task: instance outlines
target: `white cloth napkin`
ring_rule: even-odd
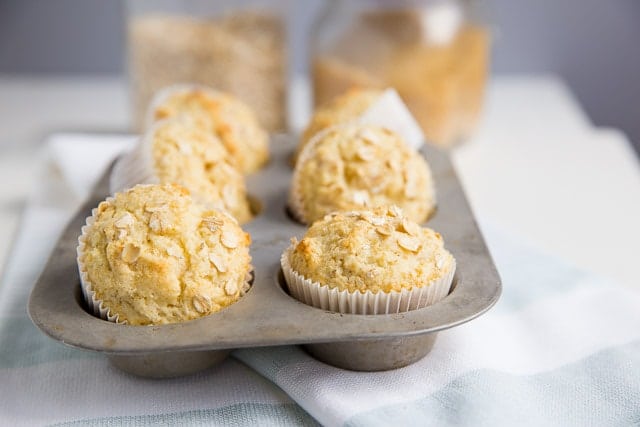
[[[144,380],[121,373],[99,355],[69,348],[44,337],[30,322],[26,314],[26,298],[60,231],[110,160],[132,143],[131,138],[84,135],[59,135],[50,139],[42,159],[42,176],[34,190],[0,288],[0,424],[15,425],[72,424],[86,425],[181,424],[291,425],[321,423],[327,425],[630,425],[640,424],[640,294],[564,265],[504,236],[495,226],[482,222],[484,233],[503,279],[504,293],[498,305],[485,315],[465,325],[440,333],[432,352],[423,360],[406,368],[382,373],[349,372],[320,363],[295,346],[238,350],[222,365],[190,377],[162,381]]]

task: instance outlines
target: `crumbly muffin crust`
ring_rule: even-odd
[[[385,292],[408,290],[426,286],[450,273],[455,266],[455,259],[445,248],[440,234],[428,228],[423,228],[403,215],[401,209],[395,206],[367,210],[332,213],[311,226],[301,241],[293,240],[289,260],[292,269],[307,279],[329,287],[350,292],[360,291]]]
[[[348,122],[357,118],[365,112],[382,94],[382,90],[373,89],[353,88],[341,95],[336,97],[328,104],[317,109],[314,113],[310,122],[303,132],[300,143],[296,148],[295,159],[297,159],[304,148],[314,135],[323,130],[332,126]]]
[[[215,210],[209,210],[193,201],[187,190],[177,185],[139,185],[99,204],[80,239],[79,266],[86,276],[98,300],[102,300],[105,306],[122,321],[132,325],[154,325],[172,323],[194,319],[213,313],[237,301],[247,289],[247,278],[251,268],[249,250],[250,238],[229,215]]]
[[[301,220],[309,224],[333,211],[348,210],[395,204],[403,209],[407,217],[416,222],[424,222],[435,208],[435,194],[430,169],[424,158],[408,146],[396,133],[378,126],[359,124],[348,124],[327,129],[304,150],[295,168],[290,197],[292,207]]]
[[[198,125],[198,120],[186,116],[182,116],[159,122],[149,133],[154,171],[161,183],[177,183],[188,189],[196,199],[214,208],[229,211],[241,224],[249,221],[252,217],[246,191],[244,177],[237,168],[234,161],[218,138]]]
[[[205,88],[194,87],[192,88],[178,88],[160,97],[159,103],[152,105],[151,118],[155,121],[180,115],[186,115],[199,118],[197,123],[220,139],[243,173],[249,173],[259,170],[269,159],[269,138],[267,132],[261,128],[255,115],[248,106],[232,95]]]

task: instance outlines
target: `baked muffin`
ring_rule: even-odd
[[[210,207],[227,211],[241,223],[249,221],[252,217],[246,191],[244,177],[237,168],[234,160],[216,136],[204,130],[198,123],[199,119],[186,116],[181,116],[156,123],[145,135],[136,148],[117,162],[111,177],[111,193],[128,188],[140,183],[174,183],[182,185],[190,191],[194,198]]]
[[[356,119],[360,116],[379,99],[384,90],[373,89],[353,88],[341,95],[336,97],[329,103],[317,109],[314,113],[308,125],[303,132],[300,142],[296,149],[294,156],[294,161],[296,161],[303,149],[315,134],[332,126],[349,122]]]
[[[428,228],[423,228],[403,215],[402,210],[396,206],[357,211],[335,212],[314,223],[299,242],[295,238],[281,258],[282,269],[291,294],[304,303],[328,310],[344,313],[363,314],[395,313],[425,307],[445,297],[448,293],[455,270],[455,259],[445,248],[440,234]]]
[[[198,123],[221,140],[228,151],[234,157],[239,168],[244,173],[250,173],[258,170],[268,161],[269,155],[268,145],[269,141],[268,133],[261,128],[253,111],[245,104],[235,97],[229,94],[212,90],[204,86],[190,85],[180,85],[169,87],[159,92],[150,107],[148,114],[148,125],[160,120],[184,114],[190,116],[199,118]]]
[[[385,128],[371,125],[353,123],[330,128],[317,135],[301,154],[294,171],[289,200],[291,211],[301,222],[309,224],[334,211],[349,210],[395,204],[403,209],[407,217],[416,222],[424,222],[435,208],[435,195],[430,168],[422,156],[412,149],[395,133]]]
[[[208,209],[193,200],[186,189],[172,184],[159,185],[139,185],[100,203],[87,220],[79,239],[78,262],[82,286],[87,301],[97,314],[112,321],[137,325],[155,325],[173,323],[194,319],[214,313],[235,302],[247,291],[251,267],[249,250],[250,236],[244,232],[233,218],[222,212]]]

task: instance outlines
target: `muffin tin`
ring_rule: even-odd
[[[501,290],[500,280],[447,154],[426,146],[421,150],[431,166],[437,190],[438,210],[427,225],[442,233],[446,246],[457,259],[457,272],[449,295],[434,305],[421,309],[393,315],[357,315],[333,313],[305,305],[287,294],[279,263],[281,253],[289,244],[291,237],[302,237],[307,227],[292,220],[287,212],[286,204],[292,171],[288,160],[295,145],[293,138],[282,138],[271,142],[271,161],[264,170],[248,178],[248,189],[259,209],[257,217],[243,227],[252,237],[251,253],[254,267],[254,277],[250,291],[235,304],[204,318],[176,324],[153,326],[120,325],[99,319],[88,312],[82,299],[76,262],[76,246],[81,227],[93,208],[108,195],[109,169],[101,178],[88,200],[63,232],[30,296],[29,313],[34,324],[50,337],[72,347],[104,353],[117,367],[132,374],[149,377],[171,377],[189,374],[223,361],[231,349],[296,344],[304,346],[311,355],[329,364],[346,369],[370,371],[394,369],[413,363],[426,355],[433,345],[437,332],[467,322],[488,310],[498,300]]]

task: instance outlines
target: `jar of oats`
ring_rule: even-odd
[[[283,131],[286,127],[286,22],[287,0],[250,0],[222,1],[200,0],[127,0],[127,13],[128,64],[135,128],[142,130],[147,107],[155,92],[167,86],[180,83],[200,83],[234,95],[252,107],[262,125],[271,132]]]
[[[318,107],[351,88],[395,88],[422,127],[427,140],[440,146],[450,146],[468,137],[476,124],[481,110],[488,69],[490,37],[487,27],[482,24],[477,3],[473,0],[333,0],[328,2],[316,25],[312,41],[311,70],[313,85],[314,104]]]

